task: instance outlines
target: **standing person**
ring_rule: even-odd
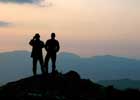
[[[48,63],[50,58],[51,58],[52,64],[52,73],[54,73],[56,69],[56,64],[55,66],[56,60],[56,55],[60,48],[58,40],[55,39],[55,33],[51,33],[51,39],[47,40],[45,46],[45,50],[46,48],[47,54],[45,60],[45,68],[47,75],[48,73]]]
[[[43,62],[44,64],[43,59],[42,48],[44,48],[44,42],[40,40],[40,36],[39,33],[36,33],[34,37],[33,38],[29,43],[32,47],[32,51],[31,56],[33,59],[33,67],[32,71],[33,69],[33,74],[36,75],[37,71],[37,61],[39,60],[41,67],[42,75],[44,72],[44,66]]]

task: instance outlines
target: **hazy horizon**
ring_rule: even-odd
[[[35,33],[40,32],[41,38],[44,42],[50,38],[50,32],[56,32],[56,37],[60,42],[61,48],[60,52],[65,51],[75,53],[81,56],[109,55],[120,56],[132,58],[136,58],[140,59],[140,47],[139,45],[140,41],[139,36],[140,38],[140,27],[139,29],[140,23],[140,0],[15,0],[0,0],[0,5],[1,7],[0,12],[2,13],[0,17],[0,52],[12,51],[19,50],[26,50],[31,51],[31,48],[28,43]]]
[[[58,52],[57,56],[58,54],[58,56],[62,54],[63,55],[64,54],[68,55],[66,54],[70,55],[68,54],[75,56],[73,55],[78,56],[81,58],[86,58],[86,59],[94,57],[107,57],[120,58],[128,59],[135,60],[140,60],[140,58],[135,58],[127,56],[122,56],[107,54],[102,54],[94,55],[90,55],[84,56],[86,55],[80,55],[80,54],[68,51],[62,51]],[[19,53],[20,51],[20,55],[21,54],[26,52],[31,53],[31,50],[13,50],[9,51],[6,51],[0,52],[0,54],[8,54],[11,53],[9,54]],[[45,57],[47,52],[45,51],[45,47],[43,50],[43,56]],[[30,57],[30,56],[29,55],[29,57]]]

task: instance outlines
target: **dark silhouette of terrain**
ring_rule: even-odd
[[[128,89],[123,91],[119,90],[116,89],[111,86],[105,87],[95,83],[87,79],[81,79],[79,74],[78,73],[74,71],[70,71],[70,72],[64,74],[56,72],[52,75],[53,74],[49,74],[48,77],[42,76],[44,75],[39,75],[30,77],[13,82],[7,84],[1,87],[0,88],[0,97],[4,98],[8,97],[12,96],[10,97],[20,100],[24,100],[28,98],[26,97],[29,97],[34,100],[38,99],[41,100],[128,100],[126,99],[133,100],[139,100],[140,98],[140,91],[136,89]]]

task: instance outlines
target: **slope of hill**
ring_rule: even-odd
[[[17,81],[11,82],[1,87],[0,88],[0,98],[1,96],[5,97],[10,96],[14,97],[18,97],[20,99],[24,100],[23,98],[27,96],[34,97],[43,98],[41,97],[48,99],[52,98],[57,100],[57,98],[67,100],[72,99],[76,97],[80,99],[81,98],[85,98],[88,96],[95,96],[95,94],[91,95],[91,90],[93,90],[92,92],[101,88],[104,88],[101,86],[93,83],[89,80],[85,80],[80,78],[80,76],[77,72],[71,71],[65,74],[62,74],[57,72],[53,74],[49,74],[48,76],[43,75],[39,75],[30,77],[23,79]],[[100,92],[102,91],[97,91]],[[85,93],[86,92],[88,93]]]
[[[12,99],[25,100],[28,98],[30,98],[33,100],[76,100],[119,100],[123,99],[128,100],[126,99],[133,100],[139,100],[140,98],[140,91],[138,90],[130,89],[123,91],[118,90],[112,87],[113,86],[105,87],[102,86],[85,79],[81,79],[79,74],[77,72],[71,71],[65,74],[57,73],[57,72],[54,74],[49,74],[46,78],[46,76],[39,75],[32,77],[30,77],[13,82],[11,82],[1,87],[0,88],[0,98],[5,99],[8,97],[12,97]]]

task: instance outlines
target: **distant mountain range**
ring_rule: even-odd
[[[73,70],[79,73],[82,77],[83,78],[88,78],[94,81],[105,80],[113,80],[126,79],[140,80],[140,60],[131,59],[127,58],[113,56],[109,55],[101,56],[95,56],[87,58],[81,57],[77,55],[72,53],[62,52],[63,53],[59,53],[57,59],[57,67],[58,71],[63,73],[68,71]],[[30,57],[30,52],[26,51],[14,51],[12,52],[0,53],[0,83],[2,84],[6,82],[16,80],[22,78],[27,77],[32,75],[32,60]],[[38,66],[39,71],[40,70],[40,66]]]
[[[104,86],[111,86],[111,85],[118,89],[124,89],[122,90],[130,88],[137,89],[139,88],[140,90],[140,80],[135,80],[125,79],[122,79],[118,80],[102,80],[98,82],[100,84]]]
[[[29,76],[33,73],[31,73],[31,68],[32,64],[31,66],[32,60],[30,58],[30,52],[24,51],[12,51],[14,52],[10,52],[0,53],[0,84],[2,84],[6,82],[15,80],[25,77]]]

